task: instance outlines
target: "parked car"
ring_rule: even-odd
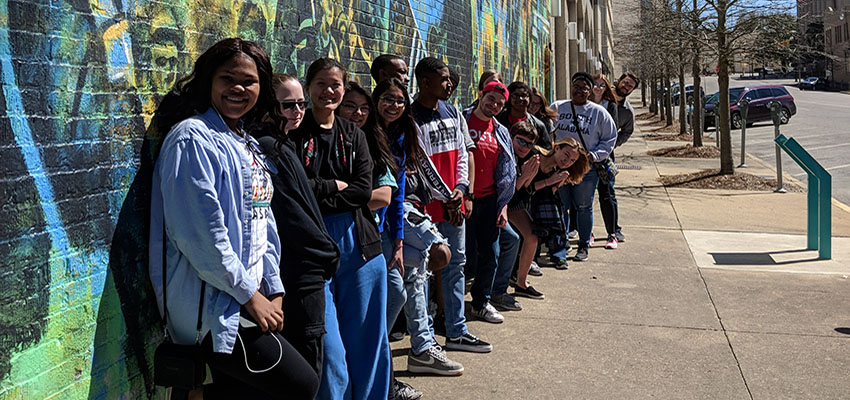
[[[741,129],[743,125],[743,119],[740,113],[739,106],[740,101],[746,99],[750,102],[747,115],[747,125],[757,122],[768,121],[772,119],[769,104],[773,101],[779,101],[782,106],[780,117],[780,124],[787,124],[792,116],[796,114],[796,105],[793,98],[784,86],[778,85],[763,85],[729,88],[730,100],[730,122],[733,129]],[[714,126],[714,104],[718,99],[718,93],[714,93],[706,99],[704,107],[704,127]]]
[[[826,81],[817,77],[809,77],[797,83],[800,90],[816,90],[820,89],[822,90],[826,88]]]
[[[686,104],[689,104],[693,98],[694,85],[685,85],[686,100]],[[679,106],[679,92],[678,86],[672,90],[672,102],[674,106]],[[704,89],[700,86],[700,93],[704,98],[705,94]]]

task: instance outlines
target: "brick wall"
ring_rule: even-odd
[[[497,68],[507,80],[522,79],[542,89],[548,88],[549,1],[479,0],[272,0],[268,1],[188,0],[89,0],[0,0],[0,167],[0,344],[0,399],[153,397],[151,354],[162,334],[146,273],[145,241],[150,152],[144,132],[159,98],[188,70],[199,53],[221,38],[236,36],[258,41],[270,52],[276,70],[302,76],[310,60],[327,55],[340,59],[360,82],[371,86],[367,69],[374,57],[387,51],[401,55],[411,64],[427,55],[437,56],[459,71],[463,80],[455,102],[467,105],[473,98],[478,74],[485,68]]]

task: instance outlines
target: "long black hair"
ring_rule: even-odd
[[[405,107],[401,116],[389,126],[386,123],[377,113],[375,113],[378,124],[388,132],[388,140],[397,141],[399,133],[404,135],[403,146],[403,150],[406,154],[405,161],[405,165],[414,165],[409,163],[416,160],[421,154],[421,149],[418,136],[418,128],[411,114],[411,100],[404,84],[397,78],[390,78],[378,83],[374,89],[372,95],[372,102],[376,104],[380,101],[380,97],[391,88],[398,88],[403,94],[405,102]]]
[[[366,100],[370,110],[369,114],[362,128],[369,148],[369,152],[374,164],[373,167],[373,178],[384,174],[388,167],[394,176],[397,176],[399,167],[390,148],[386,133],[381,124],[377,123],[375,103],[369,93],[361,86],[356,82],[350,81],[346,87],[346,95],[350,93],[355,93],[363,96]],[[338,115],[339,107],[336,110]]]
[[[256,65],[260,84],[260,91],[256,105],[241,118],[250,132],[250,126],[260,123],[263,117],[267,115],[278,125],[283,121],[272,86],[272,67],[268,55],[257,43],[237,38],[228,38],[218,42],[208,49],[196,60],[192,73],[178,81],[168,95],[161,101],[156,113],[157,129],[164,134],[170,130],[172,126],[196,113],[206,111],[211,105],[211,91],[213,75],[220,67],[233,58],[240,56],[245,56],[253,60]]]

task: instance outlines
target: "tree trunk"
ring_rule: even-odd
[[[730,110],[728,61],[729,51],[727,47],[726,26],[727,0],[719,0],[717,9],[718,13],[718,25],[717,29],[718,53],[719,110],[715,110],[719,116],[719,121],[717,129],[717,133],[720,139],[720,147],[721,153],[720,164],[720,174],[734,174],[734,165],[731,145],[730,120]]]
[[[658,92],[657,88],[658,88],[654,75],[650,80],[650,95],[651,93],[650,100],[650,112],[653,114],[657,114],[659,113],[657,100],[658,96]]]
[[[670,126],[673,124],[672,101],[672,97],[671,93],[672,89],[671,80],[669,75],[665,75],[665,113],[667,117],[666,121],[665,126]]]
[[[641,98],[642,106],[645,107],[647,106],[647,98],[646,94],[647,90],[646,83],[647,79],[643,79],[641,82],[641,88],[642,86],[641,93]]]
[[[701,90],[700,50],[698,41],[694,40],[692,46],[693,55],[692,62],[692,72],[694,83],[693,108],[691,119],[691,124],[693,131],[693,146],[698,147],[703,146],[703,98]],[[694,33],[698,28],[696,18],[694,19]],[[698,9],[697,4],[697,0],[693,0],[694,4],[694,10]]]

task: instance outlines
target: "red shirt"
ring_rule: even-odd
[[[515,118],[512,114],[508,113],[508,121],[511,125],[511,126],[519,122],[525,121],[527,120],[527,116],[524,116],[520,118]]]
[[[475,162],[474,190],[473,191],[476,197],[484,197],[490,195],[496,194],[495,173],[499,154],[501,150],[494,133],[495,127],[492,119],[486,122],[480,119],[472,113],[467,121],[470,135],[476,146],[472,151]]]

